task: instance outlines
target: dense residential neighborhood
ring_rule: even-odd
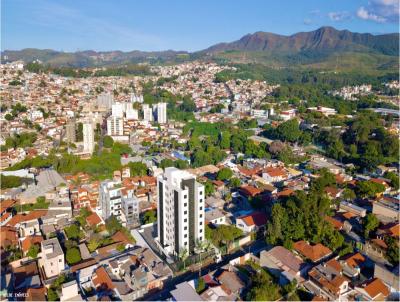
[[[1,0],[0,99],[0,301],[328,301],[400,301],[400,156],[399,0],[312,1],[160,1],[129,1]]]
[[[383,110],[332,108],[311,101],[295,99],[279,85],[271,85],[264,81],[244,80],[218,81],[218,74],[234,67],[194,61],[170,66],[150,66],[149,75],[67,77],[51,72],[42,72],[40,62],[26,63],[19,61],[1,65],[1,200],[1,260],[2,298],[19,297],[26,300],[70,301],[93,300],[171,300],[175,301],[298,300],[309,301],[394,300],[399,297],[399,179],[398,150],[399,114]],[[372,95],[371,85],[345,87],[330,94],[340,106]]]

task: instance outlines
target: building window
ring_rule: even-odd
[[[203,210],[203,207],[200,207],[200,210]]]
[[[202,231],[204,230],[200,229],[200,233],[202,233]]]
[[[184,211],[184,214],[187,215],[187,211]]]
[[[187,227],[184,227],[184,230],[187,230]]]
[[[184,195],[184,199],[187,199],[187,195]]]
[[[202,218],[202,214],[201,213],[199,217]]]
[[[187,207],[187,203],[184,203],[184,207]]]
[[[187,222],[187,219],[184,219],[184,222]]]
[[[202,241],[203,240],[202,237],[199,237],[199,240]]]
[[[200,191],[200,195],[203,195],[203,191]]]
[[[201,225],[204,223],[200,222],[200,226]]]
[[[187,238],[187,234],[186,235],[185,233],[184,238]]]

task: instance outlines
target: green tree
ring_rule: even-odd
[[[10,114],[7,113],[4,117],[7,121],[10,121],[14,119],[14,117]]]
[[[295,142],[299,139],[302,133],[300,129],[299,128],[299,124],[297,120],[296,119],[292,119],[281,124],[277,127],[276,131],[278,138],[284,141]]]
[[[38,257],[37,256],[40,250],[40,248],[38,244],[33,244],[29,249],[27,255],[28,256],[34,259]]]
[[[105,148],[112,148],[114,143],[114,141],[112,137],[110,136],[105,136],[103,139],[103,144]]]
[[[390,263],[394,266],[398,266],[400,257],[399,252],[398,240],[389,236],[388,235],[385,239],[385,241],[388,247],[387,251],[386,256]]]
[[[241,184],[241,182],[239,178],[235,177],[234,177],[230,179],[229,182],[229,186],[233,188],[236,188],[240,186]]]
[[[50,301],[58,301],[59,299],[59,297],[57,291],[55,290],[51,287],[50,287],[47,292],[47,300]]]
[[[156,210],[147,210],[143,215],[143,224],[147,224],[156,222],[157,220],[157,214]]]
[[[74,247],[75,248],[67,249],[66,255],[66,259],[69,265],[72,265],[77,263],[81,261],[81,257],[80,252],[78,248]]]
[[[379,183],[377,183],[370,181],[358,181],[357,184],[356,191],[360,196],[365,197],[375,197],[377,193],[381,193],[385,191],[385,186]]]
[[[396,173],[392,172],[388,172],[386,173],[385,173],[384,177],[390,180],[390,183],[393,188],[397,190],[399,189],[399,177]]]
[[[232,170],[228,168],[225,167],[225,168],[220,169],[217,174],[217,177],[215,177],[219,180],[227,180],[231,178],[233,174]]]
[[[95,251],[100,245],[98,241],[98,239],[97,241],[94,237],[94,239],[90,239],[88,244],[88,248],[91,253]]]
[[[131,162],[127,164],[130,169],[131,176],[143,176],[147,175],[148,171],[147,165],[141,162]]]
[[[118,219],[113,215],[112,214],[105,222],[106,228],[108,232],[112,235],[116,233],[118,231],[122,229],[122,225]]]
[[[64,228],[64,230],[68,238],[68,239],[77,240],[83,237],[84,236],[82,231],[81,231],[79,226],[77,224],[73,224],[69,226]]]
[[[365,238],[369,238],[369,236],[370,232],[376,230],[376,229],[379,225],[379,221],[376,216],[372,213],[370,213],[364,218],[363,222],[364,230],[364,234]]]

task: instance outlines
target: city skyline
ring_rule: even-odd
[[[35,2],[17,1],[2,1],[2,50],[30,48],[50,49],[67,51],[90,50],[105,51],[116,50],[127,51],[131,50],[156,51],[169,49],[191,51],[201,50],[217,43],[235,41],[246,34],[262,31],[285,35],[290,35],[300,31],[311,31],[323,26],[332,26],[338,29],[347,29],[354,32],[367,32],[375,34],[398,32],[399,7],[397,1],[385,0],[363,1],[308,1],[304,3],[289,1],[284,5],[268,1],[254,1],[245,6],[241,3],[227,3],[227,1],[220,1],[216,4],[209,1],[198,3],[187,3],[176,1],[167,4],[157,1],[142,3],[132,3],[125,1],[119,1],[117,6],[111,2],[101,1],[89,1],[81,2],[40,0]]]

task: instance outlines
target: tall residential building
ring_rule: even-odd
[[[87,121],[83,123],[83,140],[84,152],[91,153],[93,153],[94,148],[95,144],[94,139],[94,128],[92,123]]]
[[[142,108],[143,110],[144,120],[149,122],[153,121],[153,111],[151,107],[147,104],[143,104]]]
[[[123,118],[124,116],[125,108],[125,104],[121,103],[117,103],[112,105],[112,116]]]
[[[108,117],[107,120],[107,135],[112,136],[123,136],[123,118],[115,116],[111,115],[113,116]]]
[[[106,180],[100,184],[99,197],[99,202],[101,209],[101,217],[105,220],[111,216],[115,216],[123,225],[128,226],[135,226],[138,224],[139,214],[139,202],[133,192],[128,190],[121,190],[122,188],[121,182],[117,181]]]
[[[162,124],[167,122],[167,103],[157,103],[159,104],[155,104],[153,108],[154,108],[154,112],[158,123]]]
[[[104,94],[100,94],[97,98],[97,104],[100,108],[101,107],[108,109],[111,109],[114,102],[113,97],[110,93],[102,93]]]
[[[158,220],[158,242],[167,254],[177,256],[184,250],[192,254],[197,243],[203,241],[205,237],[204,228],[204,198],[205,200],[204,186],[197,182],[195,176],[186,171],[171,167],[165,169],[165,172],[157,178],[158,206],[157,210]]]
[[[127,108],[126,115],[126,119],[129,120],[137,120],[139,119],[138,110],[130,108],[128,110]]]
[[[71,120],[66,125],[66,138],[67,142],[73,143],[76,142],[76,130],[75,121]]]

